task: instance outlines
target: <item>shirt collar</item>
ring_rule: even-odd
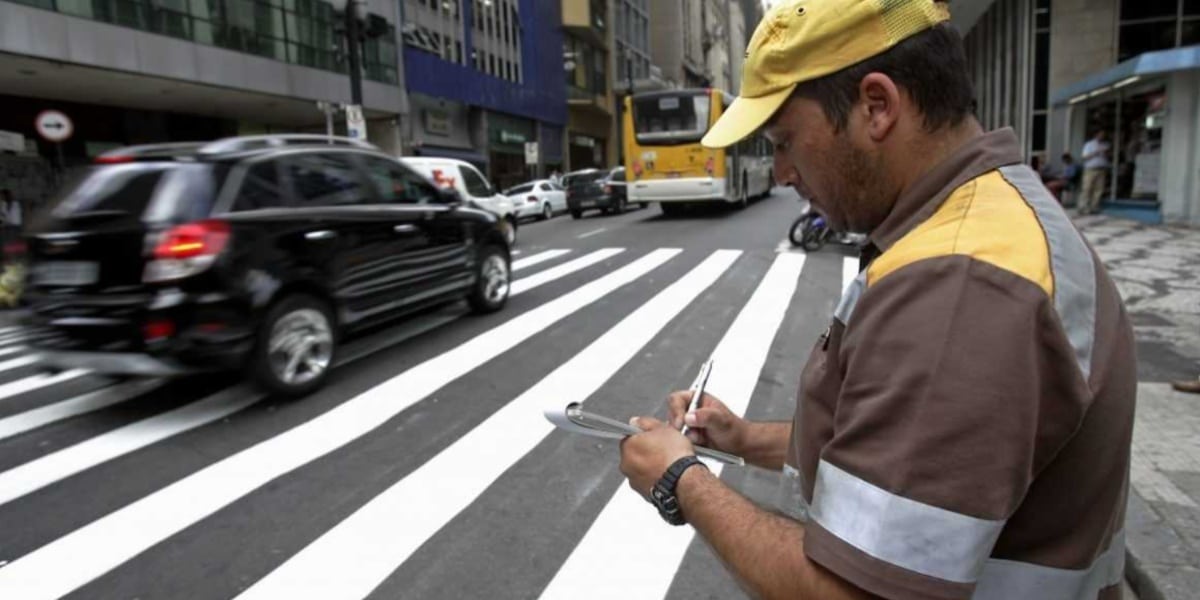
[[[1012,128],[1002,128],[976,137],[962,145],[941,162],[928,171],[902,192],[887,217],[868,236],[871,244],[880,252],[884,252],[909,231],[930,217],[941,205],[951,192],[972,179],[1002,166],[1022,163],[1022,156],[1018,140]]]

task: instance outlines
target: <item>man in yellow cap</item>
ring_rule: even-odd
[[[774,146],[774,171],[779,181],[798,190],[835,228],[869,234],[858,277],[847,290],[803,370],[794,420],[776,423],[748,422],[707,394],[689,413],[690,393],[675,393],[668,399],[669,424],[645,416],[634,421],[647,432],[623,440],[621,466],[633,488],[649,498],[671,524],[691,523],[745,587],[757,596],[799,598],[1118,599],[1124,559],[1123,526],[1136,387],[1133,333],[1116,289],[1100,262],[1034,172],[1024,165],[1018,139],[1009,128],[985,134],[972,114],[974,102],[961,39],[949,23],[946,5],[932,0],[787,0],[776,5],[758,27],[747,49],[742,93],[703,139],[708,146],[726,146],[760,130]],[[733,490],[695,461],[693,442],[741,455],[750,463],[782,472],[779,511],[764,510]]]

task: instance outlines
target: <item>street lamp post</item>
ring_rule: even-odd
[[[386,31],[386,23],[375,23],[376,17],[372,16],[372,21],[364,31],[361,20],[366,17],[362,0],[330,0],[334,9],[343,13],[344,21],[339,31],[343,36],[346,48],[346,56],[351,89],[351,103],[346,108],[348,135],[353,138],[367,140],[366,124],[362,112],[363,95],[362,88],[362,58],[360,53],[362,41],[367,37],[376,37]]]

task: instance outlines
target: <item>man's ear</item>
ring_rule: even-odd
[[[901,91],[892,79],[883,73],[873,72],[861,78],[859,90],[859,108],[866,119],[864,132],[875,142],[881,142],[888,136],[899,119],[902,109],[901,105],[902,97]]]

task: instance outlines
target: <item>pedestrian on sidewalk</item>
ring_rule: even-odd
[[[669,396],[667,424],[646,416],[633,420],[645,432],[625,438],[621,446],[621,470],[670,524],[690,523],[753,596],[776,598],[1048,598],[1078,600],[1119,598],[1124,556],[1123,527],[1136,387],[1133,334],[1114,283],[1035,172],[1023,163],[1020,143],[1011,128],[985,133],[973,115],[974,97],[961,38],[949,21],[947,3],[930,0],[894,0],[889,2],[784,0],[768,11],[749,43],[740,95],[702,139],[710,147],[730,146],[761,130],[774,147],[774,174],[809,200],[836,230],[868,233],[858,278],[848,288],[801,374],[796,412],[791,422],[753,422],[733,413],[714,396],[705,395],[692,410],[688,391]],[[752,464],[782,472],[779,513],[764,509],[727,486],[694,457],[694,443],[737,454]]]
[[[1087,143],[1082,148],[1081,157],[1084,167],[1082,191],[1080,200],[1079,213],[1085,215],[1098,213],[1100,204],[1111,165],[1109,159],[1110,145],[1107,140],[1107,132],[1099,129]]]

